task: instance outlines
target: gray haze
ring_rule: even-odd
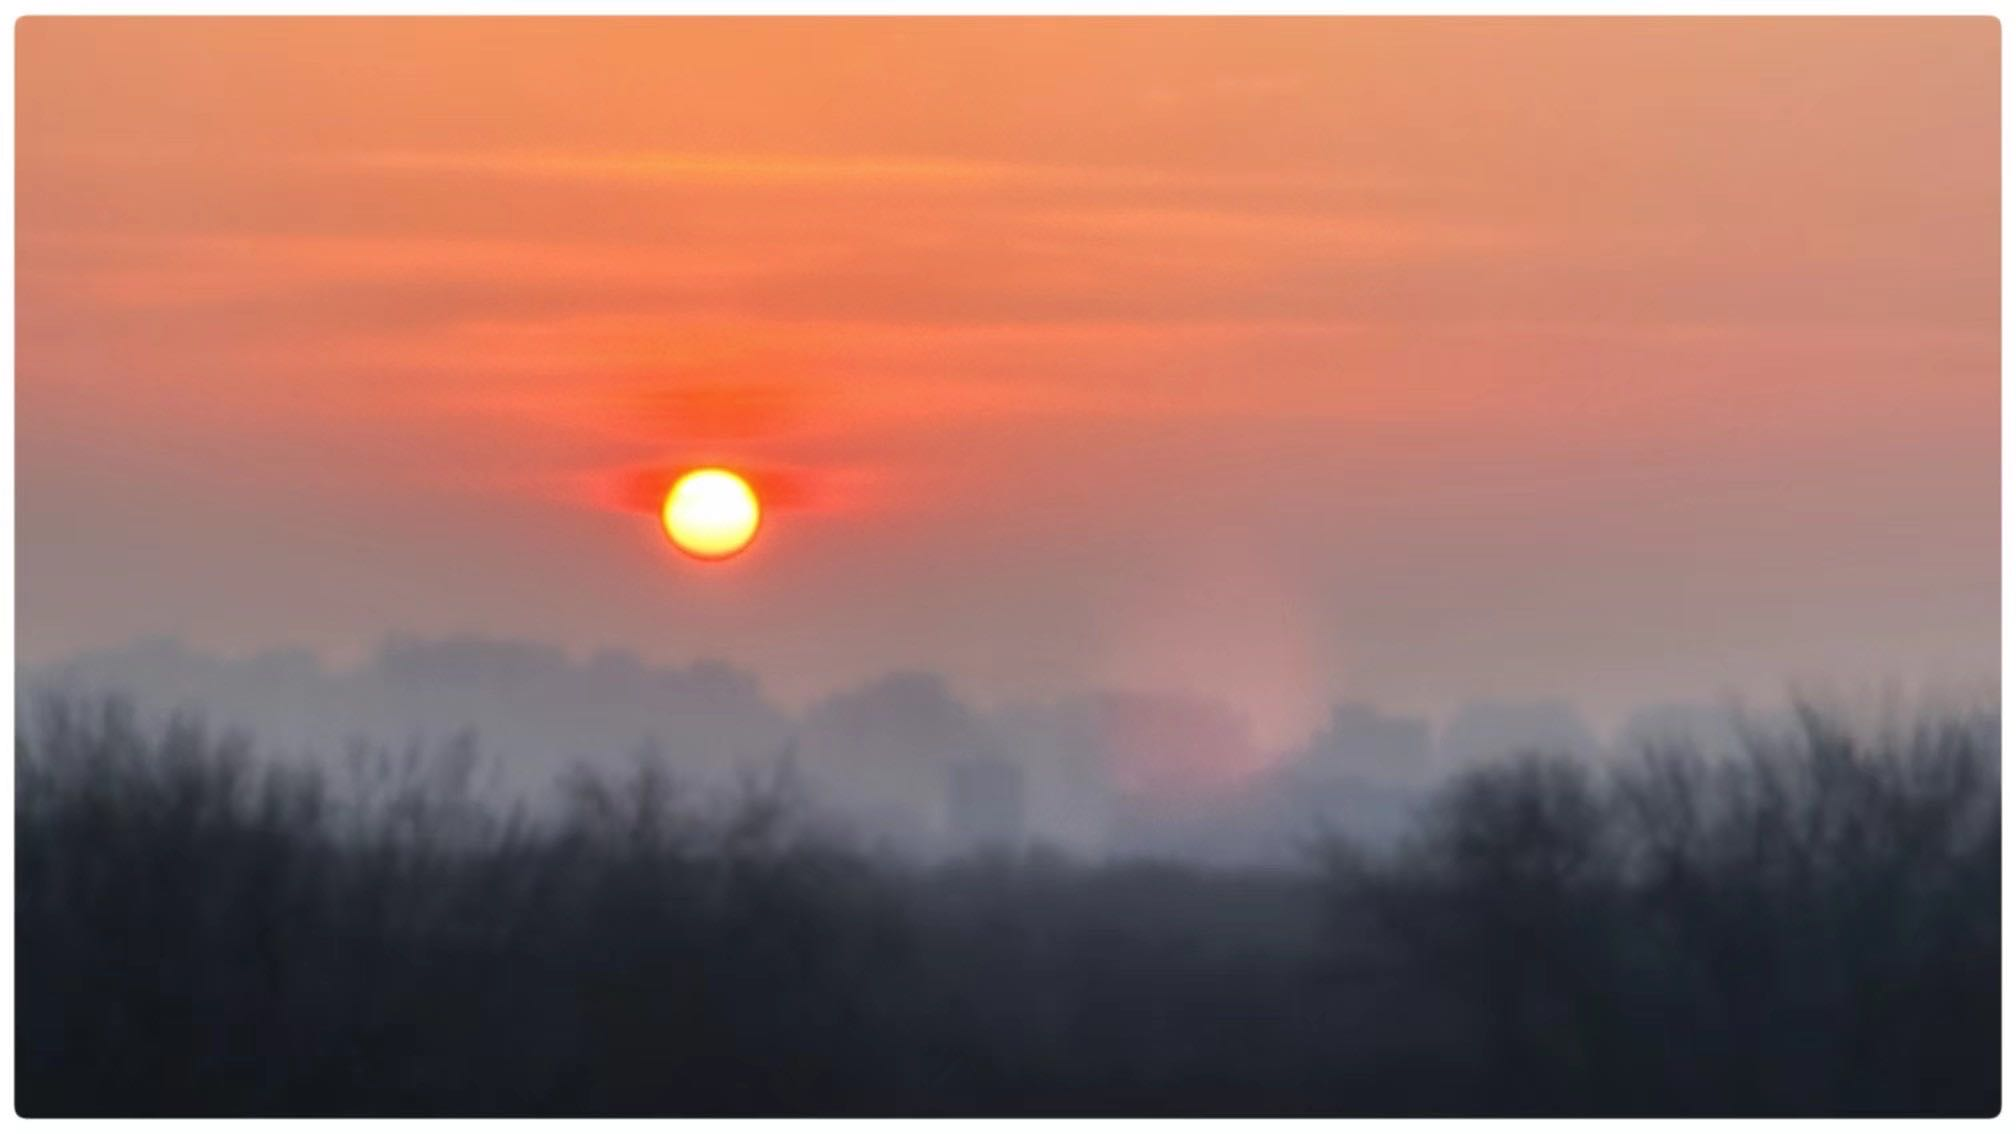
[[[1324,725],[1291,745],[1269,747],[1257,739],[1250,717],[1229,700],[1198,694],[1093,688],[1052,701],[975,705],[936,674],[904,670],[836,691],[796,714],[777,704],[754,675],[715,660],[661,667],[616,649],[576,656],[551,645],[505,639],[387,639],[358,666],[336,669],[308,650],[277,650],[233,659],[205,653],[166,638],[25,671],[21,690],[127,695],[147,714],[193,710],[215,726],[245,729],[277,754],[334,764],[359,744],[437,752],[469,733],[483,758],[484,786],[538,804],[574,768],[621,774],[641,759],[658,759],[696,796],[731,791],[748,777],[787,769],[806,800],[831,822],[877,845],[906,853],[947,854],[990,844],[1043,845],[1089,855],[1170,855],[1231,861],[1279,859],[1326,823],[1376,841],[1400,829],[1420,792],[1457,767],[1531,748],[1600,759],[1613,748],[1689,737],[1717,748],[1732,740],[1730,705],[1651,704],[1627,716],[1611,736],[1600,736],[1573,704],[1558,700],[1465,703],[1439,719],[1349,701],[1334,704]]]

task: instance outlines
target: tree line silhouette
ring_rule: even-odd
[[[1040,849],[1000,850],[932,863],[888,859],[810,824],[789,770],[747,779],[732,802],[691,799],[663,764],[641,760],[627,776],[572,775],[553,815],[501,809],[471,790],[476,751],[357,750],[335,767],[286,764],[189,716],[152,728],[120,701],[44,698],[27,704],[16,733],[16,1108],[25,1115],[979,1115],[1992,1114],[1999,1109],[1999,711],[1945,713],[1873,733],[1807,708],[1787,728],[1748,728],[1727,752],[1663,743],[1612,763],[1525,752],[1453,775],[1394,844],[1360,845],[1347,830],[1315,834],[1298,868],[1239,868],[1147,860],[1083,861]]]

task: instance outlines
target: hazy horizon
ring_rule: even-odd
[[[925,666],[896,665],[787,695],[759,668],[722,654],[658,655],[615,642],[573,646],[530,638],[474,632],[431,635],[391,630],[368,643],[341,649],[320,649],[307,642],[282,642],[242,649],[217,649],[170,634],[156,634],[22,662],[17,669],[26,678],[53,675],[102,661],[173,655],[206,665],[255,667],[263,662],[308,663],[323,677],[338,678],[360,674],[405,650],[495,649],[549,657],[559,666],[590,673],[598,664],[634,665],[661,672],[727,671],[748,679],[765,700],[787,715],[800,716],[826,702],[896,676],[921,675],[941,681],[960,699],[990,713],[1049,706],[1104,694],[1144,695],[1215,701],[1244,715],[1265,747],[1291,748],[1320,732],[1334,706],[1366,706],[1441,723],[1467,706],[1557,704],[1568,707],[1599,737],[1616,736],[1638,713],[1682,705],[1718,711],[1772,710],[1807,697],[1838,705],[1887,700],[1900,708],[1958,702],[2000,691],[1993,675],[1935,674],[1915,680],[1893,674],[1850,680],[1790,676],[1744,688],[1729,683],[1657,692],[1641,699],[1588,703],[1569,689],[1536,688],[1523,694],[1478,693],[1435,699],[1391,699],[1343,688],[1330,690],[1313,717],[1288,729],[1269,729],[1265,720],[1221,690],[1175,682],[1090,681],[1037,695],[990,696],[986,690],[967,686],[954,675]]]
[[[865,841],[909,853],[955,854],[986,838],[1101,857],[1146,854],[1198,861],[1292,861],[1314,831],[1335,825],[1376,843],[1401,830],[1434,785],[1467,770],[1536,752],[1617,769],[1676,742],[1718,758],[1742,750],[1748,730],[1779,731],[1804,704],[1878,736],[1905,735],[1927,720],[1966,718],[2000,702],[1994,687],[1788,688],[1771,697],[1670,698],[1637,705],[1614,721],[1594,717],[1572,699],[1467,700],[1433,711],[1342,696],[1329,701],[1318,726],[1286,739],[1267,734],[1247,708],[1220,691],[1087,685],[1050,700],[990,701],[935,671],[891,670],[796,705],[773,697],[761,674],[717,659],[666,666],[617,648],[580,654],[522,638],[393,636],[352,666],[333,666],[307,648],[227,657],[164,638],[21,671],[16,684],[34,716],[44,695],[127,700],[152,727],[189,712],[216,733],[241,732],[262,752],[340,772],[354,748],[446,754],[467,734],[484,783],[543,812],[564,797],[565,783],[582,771],[618,776],[649,751],[686,794],[709,799],[787,768],[822,816]],[[999,782],[973,787],[974,767]]]

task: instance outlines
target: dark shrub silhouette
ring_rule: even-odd
[[[1809,708],[1786,731],[1749,730],[1742,751],[1713,761],[1690,749],[1653,749],[1603,777],[1577,765],[1536,755],[1461,775],[1436,799],[1412,843],[1376,862],[1342,844],[1330,847],[1334,924],[1374,938],[1370,951],[1420,1002],[1438,1004],[1451,1034],[1468,1036],[1476,1047],[1466,1079],[1446,1085],[1472,1108],[1496,1113],[1991,1114],[1999,1107],[1999,770],[1991,720],[1953,717],[1870,743]]]
[[[1957,716],[1870,741],[1811,711],[1788,733],[1749,732],[1742,752],[1653,751],[1610,769],[1534,753],[1460,774],[1442,788],[1401,845],[1375,854],[1327,838],[1307,869],[1236,869],[1169,862],[1078,863],[1048,852],[995,849],[930,867],[887,860],[814,830],[787,766],[725,802],[694,800],[649,752],[624,779],[568,778],[555,811],[531,815],[484,802],[472,744],[429,753],[356,749],[335,773],[256,759],[250,743],[183,719],[149,731],[118,703],[35,701],[17,734],[17,1108],[26,1115],[1991,1113],[1999,1106],[1999,776],[1994,719]]]

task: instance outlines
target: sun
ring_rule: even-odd
[[[722,468],[702,468],[683,474],[668,490],[662,509],[663,526],[674,545],[693,557],[709,560],[725,559],[743,550],[755,536],[762,512],[755,492],[741,476]]]

